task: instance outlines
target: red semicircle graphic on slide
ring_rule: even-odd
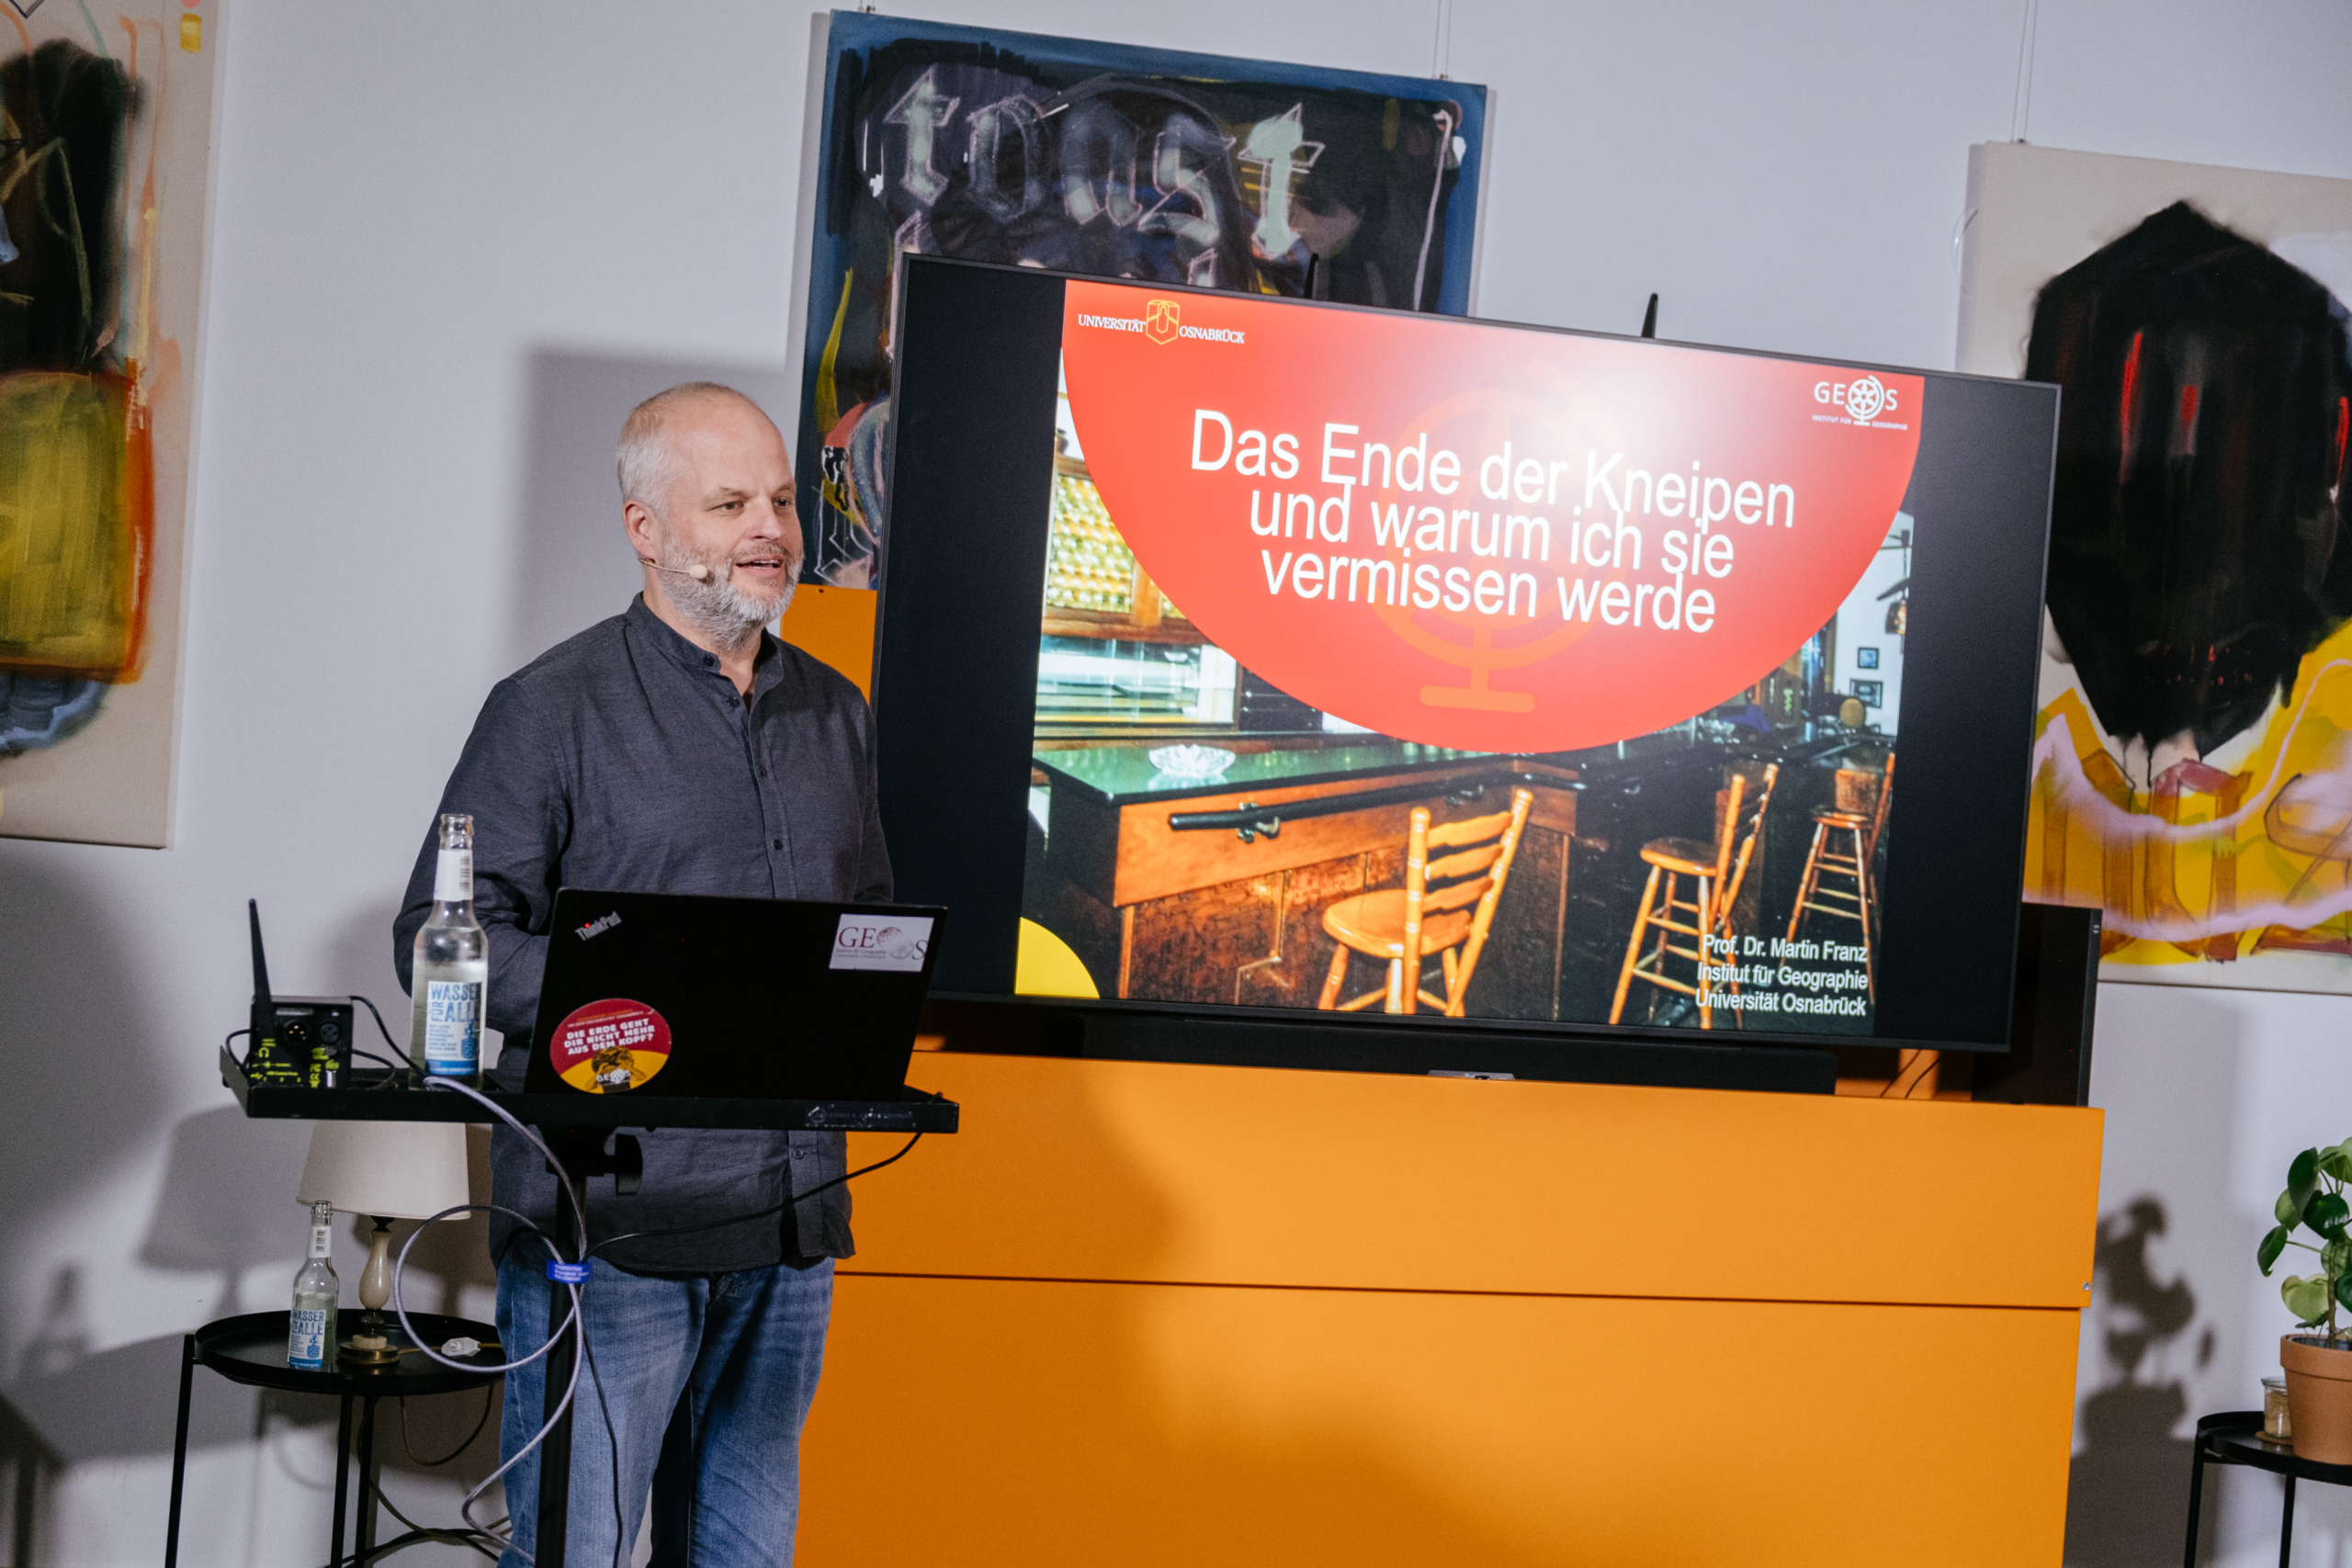
[[[1195,627],[1238,661],[1310,706],[1397,739],[1464,750],[1539,753],[1603,744],[1673,725],[1755,683],[1826,624],[1877,553],[1905,497],[1917,449],[1924,378],[1807,363],[1190,292],[1178,299],[1135,286],[1074,281],[1068,286],[1063,355],[1071,413],[1094,485],[1138,561]]]

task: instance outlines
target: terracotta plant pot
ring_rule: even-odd
[[[2293,1445],[2299,1457],[2324,1463],[2352,1464],[2352,1349],[2332,1346],[2320,1336],[2283,1336],[2279,1351],[2286,1380]]]

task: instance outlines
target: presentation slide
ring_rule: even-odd
[[[1915,518],[1905,509],[1921,442],[1925,378],[1647,344],[1071,280],[1065,290],[1022,916],[1080,961],[1102,995],[1160,1001],[1812,1033],[1871,1033],[1880,880],[1901,817],[1894,789]]]

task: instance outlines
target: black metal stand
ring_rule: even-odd
[[[718,1127],[774,1131],[861,1131],[954,1134],[961,1114],[956,1103],[910,1088],[895,1101],[650,1099],[616,1095],[511,1093],[485,1086],[486,1097],[522,1122],[538,1127],[571,1190],[582,1193],[592,1178],[612,1174],[618,1193],[636,1192],[643,1168],[639,1144],[618,1128]],[[343,1120],[485,1122],[495,1120],[481,1104],[464,1096],[409,1087],[408,1074],[355,1070],[332,1090],[251,1081],[225,1047],[220,1054],[220,1076],[250,1119]],[[544,1419],[553,1423],[541,1445],[535,1555],[537,1568],[565,1568],[572,1423],[578,1401],[557,1421],[555,1412],[571,1375],[573,1347],[569,1339],[545,1357]],[[373,1399],[363,1411],[359,1444],[366,1487],[373,1485]],[[166,1568],[175,1568],[181,1503],[180,1466],[175,1462]],[[548,1330],[551,1337],[570,1310],[569,1290],[550,1280]],[[184,1452],[192,1361],[183,1368],[180,1415],[181,1447]],[[373,1543],[373,1507],[363,1510],[361,1552]],[[339,1488],[334,1545],[340,1560],[344,1514]],[[346,1395],[343,1422],[347,1452],[350,1413]],[[285,1314],[276,1314],[282,1347]]]
[[[2262,1414],[2256,1410],[2212,1414],[2199,1418],[2193,1445],[2191,1482],[2183,1568],[2195,1568],[2203,1483],[2207,1463],[2248,1466],[2282,1475],[2284,1485],[2278,1560],[2280,1568],[2289,1568],[2298,1479],[2352,1487],[2352,1465],[2327,1464],[2298,1457],[2290,1444],[2262,1435]]]
[[[346,1528],[352,1531],[355,1556],[363,1558],[376,1546],[379,1464],[375,1442],[377,1407],[382,1399],[457,1392],[500,1382],[498,1371],[469,1371],[447,1367],[414,1354],[404,1354],[391,1366],[309,1371],[285,1364],[288,1314],[280,1312],[246,1314],[215,1321],[184,1337],[164,1568],[176,1568],[185,1491],[185,1473],[195,1371],[199,1364],[233,1382],[257,1387],[338,1396],[336,1475],[329,1563],[334,1568],[344,1562]],[[465,1335],[484,1343],[477,1357],[493,1368],[503,1359],[493,1326],[458,1318],[415,1312],[410,1316],[433,1343]],[[346,1509],[354,1459],[361,1474],[356,1517]],[[355,1451],[354,1402],[359,1406]]]
[[[957,1130],[959,1109],[955,1102],[909,1088],[894,1101],[674,1098],[650,1099],[629,1095],[514,1093],[484,1084],[485,1098],[525,1123],[541,1127],[593,1129],[704,1127],[769,1131],[855,1131],[952,1134]],[[480,1104],[457,1094],[425,1092],[413,1084],[411,1073],[354,1068],[332,1089],[251,1080],[224,1046],[218,1055],[221,1079],[250,1119],[490,1122],[495,1120]]]

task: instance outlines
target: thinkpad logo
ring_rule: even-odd
[[[616,910],[576,928],[576,935],[584,942],[621,923],[621,919]]]

